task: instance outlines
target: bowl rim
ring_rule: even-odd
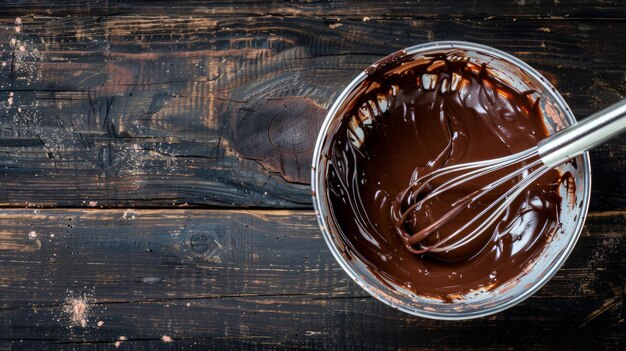
[[[495,305],[481,310],[446,313],[425,310],[415,306],[410,306],[396,303],[397,299],[391,296],[385,291],[377,289],[368,282],[361,278],[337,247],[330,232],[326,217],[321,212],[325,208],[321,201],[325,195],[318,192],[318,183],[324,179],[319,177],[319,165],[322,160],[322,151],[329,128],[336,114],[354,88],[368,76],[365,69],[350,82],[336,99],[326,115],[317,138],[312,158],[311,175],[311,185],[314,210],[324,239],[335,259],[350,278],[368,293],[380,301],[392,307],[409,314],[426,318],[442,320],[462,320],[478,318],[494,314],[509,308],[527,299],[547,283],[561,267],[570,255],[582,231],[587,216],[591,191],[591,169],[588,151],[582,154],[583,164],[584,195],[582,200],[581,215],[576,224],[574,232],[554,264],[550,266],[534,284],[519,295],[512,298],[504,303]],[[548,80],[532,67],[521,60],[507,53],[486,45],[463,41],[436,41],[412,46],[393,53],[373,63],[370,67],[375,67],[382,62],[401,53],[408,56],[446,48],[473,51],[488,54],[511,63],[523,70],[530,76],[543,84],[553,96],[555,102],[563,108],[566,121],[571,125],[576,124],[576,119],[564,99]]]

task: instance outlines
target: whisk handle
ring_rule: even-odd
[[[626,131],[626,100],[622,100],[614,105],[595,113],[576,124],[554,134],[538,143],[537,150],[544,164],[550,168],[554,167],[572,158],[577,156],[594,147]]]

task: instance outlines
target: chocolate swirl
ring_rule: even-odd
[[[488,66],[474,64],[458,53],[402,62],[371,74],[359,88],[362,94],[342,112],[344,122],[332,138],[327,167],[328,193],[333,217],[349,255],[355,255],[384,280],[423,295],[436,296],[449,300],[475,289],[490,289],[516,276],[530,260],[539,253],[558,224],[558,211],[561,200],[558,193],[559,172],[551,171],[529,187],[507,210],[500,221],[482,234],[480,238],[448,252],[415,254],[417,247],[408,242],[410,235],[448,211],[451,202],[480,185],[497,179],[498,173],[480,180],[481,184],[469,184],[467,189],[457,189],[460,193],[437,197],[418,210],[410,208],[417,199],[406,187],[418,178],[444,166],[506,156],[531,147],[547,135],[537,101],[531,100],[529,92],[519,92],[491,75]],[[486,204],[481,203],[464,212],[424,241],[428,243],[441,240],[475,216]]]

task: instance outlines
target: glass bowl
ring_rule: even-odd
[[[327,196],[326,167],[327,155],[331,138],[342,122],[343,117],[337,113],[363,93],[357,88],[372,71],[388,68],[403,62],[421,59],[424,55],[458,53],[468,57],[470,61],[478,64],[487,63],[492,74],[508,83],[519,91],[534,90],[533,98],[541,97],[541,110],[549,135],[576,122],[574,116],[562,97],[548,81],[534,69],[517,58],[491,47],[467,42],[453,41],[442,41],[414,46],[385,57],[362,72],[344,89],[328,112],[317,139],[312,162],[312,190],[315,212],[325,240],[335,258],[348,275],[367,292],[382,302],[409,314],[433,319],[454,320],[477,318],[493,314],[513,306],[526,299],[547,283],[569,256],[582,230],[588,208],[591,184],[591,174],[588,152],[580,156],[572,162],[563,165],[558,168],[561,173],[568,171],[573,175],[576,186],[573,193],[562,186],[559,190],[561,196],[560,227],[537,257],[527,264],[523,272],[492,290],[466,295],[463,299],[450,302],[418,295],[400,287],[390,288],[388,282],[383,282],[355,255],[347,255],[343,252],[345,245],[337,234],[337,226],[329,215],[330,205]]]

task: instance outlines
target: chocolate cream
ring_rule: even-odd
[[[343,122],[330,141],[327,165],[327,195],[330,206],[330,214],[348,259],[359,259],[384,282],[405,288],[419,295],[454,301],[475,290],[490,290],[519,275],[527,264],[540,253],[557,227],[561,199],[557,193],[561,177],[557,171],[550,171],[526,189],[495,223],[475,240],[449,251],[414,254],[417,249],[436,243],[472,219],[490,202],[519,179],[498,188],[470,208],[464,210],[432,235],[418,243],[408,244],[406,238],[448,211],[455,200],[512,170],[508,168],[436,198],[402,217],[412,203],[402,193],[417,178],[445,166],[506,156],[534,146],[547,135],[538,101],[531,98],[532,92],[520,92],[491,75],[489,66],[476,64],[457,53],[410,60],[397,55],[368,72],[368,77],[355,89],[359,93],[339,113],[343,118]]]

